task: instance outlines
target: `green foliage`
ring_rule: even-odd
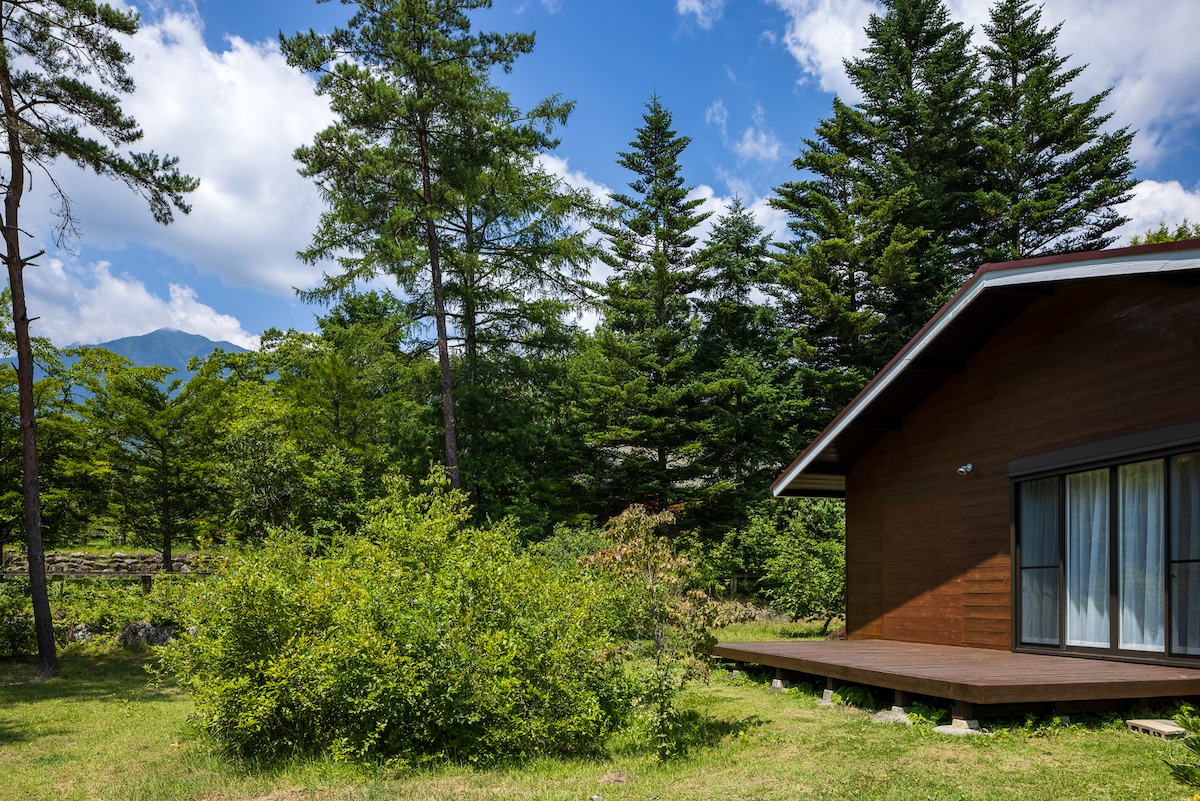
[[[1166,761],[1172,777],[1179,783],[1192,788],[1200,789],[1200,715],[1194,707],[1185,703],[1175,718],[1176,724],[1185,729],[1188,733],[1179,743],[1180,756]]]
[[[1151,229],[1142,234],[1134,235],[1130,240],[1130,246],[1157,244],[1183,240],[1200,238],[1200,223],[1191,223],[1186,217],[1173,229],[1169,228],[1165,220],[1161,221],[1157,228]]]
[[[617,221],[594,226],[608,240],[603,259],[614,272],[600,289],[602,320],[591,343],[587,372],[582,378],[589,421],[588,441],[596,448],[601,464],[598,468],[613,512],[632,504],[648,502],[663,510],[683,502],[700,469],[693,459],[695,387],[695,311],[689,298],[698,287],[691,249],[697,238],[690,232],[708,216],[697,211],[702,200],[689,198],[679,158],[691,140],[673,130],[672,115],[656,95],[652,97],[628,152],[619,153],[618,164],[632,172],[631,193],[613,195]]]
[[[764,591],[774,607],[796,619],[815,618],[823,621],[822,633],[834,619],[845,614],[845,529],[843,504],[833,501],[805,501],[775,513],[774,518],[760,516],[752,521],[751,527],[771,526],[776,532],[777,551],[765,563]]]
[[[625,713],[632,696],[614,644],[598,623],[611,600],[604,585],[578,570],[567,571],[517,549],[510,526],[468,527],[470,513],[461,494],[429,481],[421,494],[395,479],[387,496],[371,506],[359,537],[336,538],[325,552],[313,554],[306,538],[277,533],[258,551],[244,555],[199,587],[185,621],[197,629],[166,648],[164,662],[195,695],[200,725],[228,752],[272,758],[297,753],[327,753],[338,759],[387,760],[414,763],[443,759],[485,762],[545,753],[576,754],[596,752]]]
[[[193,580],[185,577],[160,575],[155,578],[150,594],[144,592],[139,581],[125,581],[113,579],[72,579],[58,583],[51,595],[51,603],[61,627],[80,624],[89,626],[94,633],[117,634],[130,624],[143,621],[158,625],[180,622],[182,598]]]
[[[0,583],[0,659],[8,659],[36,652],[37,646],[33,622],[28,579],[5,577]]]
[[[614,577],[620,589],[620,603],[633,636],[649,642],[651,664],[643,680],[641,703],[650,711],[656,750],[661,760],[677,755],[679,749],[678,724],[680,719],[675,704],[677,695],[689,680],[704,674],[707,669],[705,655],[715,640],[710,631],[719,609],[702,591],[687,589],[692,566],[688,560],[676,554],[661,531],[674,520],[669,511],[651,515],[644,507],[634,506],[609,522],[604,530],[614,545],[591,555],[588,563]]]
[[[875,702],[871,692],[868,688],[852,684],[842,685],[833,695],[832,700],[834,704],[844,706],[851,706],[867,710],[875,709]]]
[[[999,0],[992,6],[989,23],[983,26],[989,42],[981,50],[987,77],[980,95],[984,120],[978,139],[987,156],[986,180],[977,197],[985,219],[986,259],[998,261],[1104,248],[1116,240],[1110,233],[1129,220],[1115,209],[1129,198],[1137,182],[1132,176],[1134,165],[1129,155],[1134,133],[1126,127],[1110,132],[1101,131],[1112,115],[1098,112],[1110,91],[1104,91],[1077,103],[1068,88],[1083,71],[1083,67],[1065,68],[1067,58],[1059,56],[1054,46],[1062,25],[1042,28],[1041,9],[1030,0]]]

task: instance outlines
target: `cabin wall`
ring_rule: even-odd
[[[948,379],[855,464],[847,480],[847,628],[851,639],[877,638],[1003,649],[1011,648],[1011,486],[1007,466],[1012,459],[1200,419],[1200,289],[1137,280],[1113,280],[1061,286],[1055,295],[1040,299],[975,354],[964,371]],[[973,471],[959,476],[958,467],[971,462]]]

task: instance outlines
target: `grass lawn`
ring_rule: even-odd
[[[501,769],[475,770],[454,766],[412,773],[305,760],[272,769],[230,763],[213,754],[188,725],[190,698],[171,686],[153,686],[141,666],[154,657],[109,646],[72,646],[63,653],[63,678],[31,684],[32,663],[0,663],[0,800],[53,801],[84,799],[268,801],[406,799],[783,799],[1165,799],[1181,801],[1192,796],[1170,780],[1162,760],[1179,746],[1127,732],[1119,717],[1097,718],[1065,728],[1041,720],[995,728],[991,737],[956,739],[933,734],[930,730],[872,723],[868,712],[848,707],[818,708],[815,695],[802,689],[771,693],[766,675],[758,678],[716,672],[709,684],[692,687],[680,702],[691,748],[685,756],[661,766],[632,733],[613,739],[607,759],[579,761],[543,759]],[[723,639],[752,639],[748,630],[719,632]],[[785,632],[767,629],[758,636],[779,636]]]

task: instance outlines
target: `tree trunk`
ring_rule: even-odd
[[[19,210],[26,174],[7,55],[0,50],[0,98],[3,102],[9,161],[9,182],[4,200],[3,238],[5,247],[3,258],[7,267],[12,300],[13,322],[18,361],[17,367],[20,433],[22,456],[22,494],[31,594],[39,660],[39,676],[45,678],[58,675],[59,667],[51,612],[48,598],[42,538],[33,388],[34,367],[23,281],[23,270],[26,265],[20,250]]]
[[[456,490],[461,487],[458,459],[456,422],[453,398],[453,384],[450,360],[447,322],[436,226],[432,210],[433,202],[431,169],[428,145],[428,133],[422,120],[419,131],[422,189],[425,210],[424,221],[431,276],[441,378],[441,392],[443,413],[447,472],[451,487]]]

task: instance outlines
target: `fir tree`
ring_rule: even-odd
[[[618,163],[633,173],[632,194],[613,195],[618,220],[595,226],[606,236],[608,248],[602,259],[614,270],[602,290],[602,323],[595,336],[596,354],[588,381],[594,391],[594,441],[616,473],[608,478],[617,505],[648,501],[663,508],[679,500],[681,484],[697,472],[687,450],[694,437],[687,407],[691,403],[695,320],[691,297],[697,286],[690,250],[697,241],[692,231],[707,215],[696,212],[702,201],[689,198],[678,159],[691,140],[673,131],[671,114],[654,95],[628,152],[619,153]]]
[[[793,332],[782,327],[779,309],[769,301],[778,266],[769,251],[769,237],[741,201],[736,198],[726,214],[717,219],[705,246],[696,256],[700,289],[698,308],[702,320],[694,360],[697,381],[696,460],[703,470],[700,517],[705,534],[716,535],[747,520],[747,507],[764,497],[771,479],[794,455],[792,437],[806,411],[795,381],[794,360],[790,358]]]
[[[785,300],[791,321],[805,331],[810,351],[802,356],[812,397],[822,399],[825,408],[813,408],[813,422],[821,425],[912,336],[979,263],[980,214],[975,202],[982,170],[981,153],[974,139],[978,125],[977,58],[970,50],[970,32],[951,20],[942,0],[886,0],[883,15],[872,15],[866,30],[870,42],[861,57],[846,62],[847,73],[864,98],[856,107],[835,99],[832,116],[820,123],[813,139],[806,140],[794,165],[812,177],[779,186],[773,205],[787,212],[794,239],[784,245],[782,281],[792,292]]]
[[[903,315],[903,327],[914,332],[979,264],[979,213],[975,200],[982,168],[981,152],[975,140],[979,124],[978,91],[978,58],[971,49],[971,31],[951,18],[943,0],[884,0],[884,16],[872,15],[866,29],[869,43],[861,57],[846,62],[847,74],[864,97],[840,124],[846,152],[865,184],[879,197],[893,198],[907,190],[912,192],[911,201],[896,210],[895,223],[913,231],[929,232],[914,250],[915,280],[895,312]]]
[[[1054,45],[1062,26],[1042,27],[1041,9],[1028,0],[1000,0],[991,9],[990,23],[983,26],[990,43],[981,49],[987,76],[981,99],[985,120],[979,137],[987,153],[986,189],[979,194],[987,219],[987,259],[999,261],[1068,252],[1102,249],[1116,240],[1110,233],[1128,220],[1114,208],[1128,199],[1136,182],[1129,153],[1134,134],[1126,128],[1106,133],[1101,130],[1112,115],[1098,112],[1108,90],[1077,103],[1067,87],[1084,71],[1082,66],[1066,68],[1067,58],[1059,56]]]

